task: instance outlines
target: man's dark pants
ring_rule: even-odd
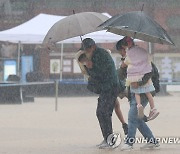
[[[107,138],[111,133],[112,135],[113,130],[112,129],[112,116],[113,110],[115,106],[115,102],[117,98],[117,92],[113,92],[116,90],[112,90],[114,91],[101,92],[98,99],[98,103],[96,113],[99,123],[101,128],[102,134],[105,140],[107,140]]]

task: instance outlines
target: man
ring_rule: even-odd
[[[80,50],[80,51],[77,52],[76,57],[77,63],[78,63],[82,73],[85,77],[85,78],[88,82],[87,89],[92,92],[97,94],[101,94],[100,93],[98,82],[91,78],[88,73],[88,68],[92,68],[92,64],[90,60],[86,57],[85,52]],[[120,103],[118,99],[116,99],[115,106],[115,108],[114,109],[117,116],[122,125],[123,131],[124,129],[124,134],[127,135],[128,131],[128,127],[127,123],[126,123],[122,112],[120,107]],[[121,89],[122,92],[125,88],[124,83],[120,80],[119,80],[121,84],[120,85],[120,86],[122,90]],[[124,93],[121,93],[119,95],[118,95],[120,98],[120,95],[121,94],[122,97],[124,97]],[[109,54],[111,54],[111,52],[112,51],[108,50],[106,52],[108,51]]]
[[[99,83],[98,84],[98,91],[99,95],[97,108],[96,113],[102,133],[104,139],[102,143],[99,146],[99,148],[105,148],[109,146],[107,142],[108,137],[109,135],[110,137],[113,132],[112,125],[112,113],[115,106],[115,102],[117,98],[117,96],[120,90],[119,87],[119,82],[114,62],[112,58],[108,52],[107,53],[105,49],[97,47],[97,46],[93,39],[89,38],[87,38],[82,41],[82,45],[81,50],[84,50],[85,52],[86,57],[92,62],[90,67],[87,68],[88,73],[90,77],[90,80],[94,80]]]
[[[135,97],[136,96],[132,93],[129,93],[130,111],[129,109],[128,118],[128,133],[124,146],[120,149],[123,150],[129,150],[133,149],[133,144],[135,140],[135,136],[137,128],[138,128],[141,133],[147,141],[147,144],[140,148],[145,149],[150,149],[159,147],[159,145],[157,141],[154,137],[151,131],[143,119],[139,119],[137,115],[137,103]],[[132,39],[128,37],[124,37],[122,40],[118,41],[116,45],[116,49],[123,55],[122,60],[124,60],[126,56],[126,52],[123,47],[123,46],[127,46],[128,49],[133,48],[134,44],[135,45]],[[142,105],[145,107],[147,105],[148,101],[145,95],[143,94],[141,94],[141,99]],[[148,77],[146,77],[139,82],[134,85],[134,87],[138,87],[138,86],[146,83],[146,78],[150,78]],[[121,73],[126,74],[126,69],[123,69]]]

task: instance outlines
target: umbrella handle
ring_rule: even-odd
[[[133,39],[134,40],[136,36],[136,32],[134,32],[134,36],[132,37]]]
[[[82,36],[80,36],[81,41],[82,43]]]

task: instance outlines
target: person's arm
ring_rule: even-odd
[[[117,69],[118,76],[120,80],[125,80],[127,77],[127,67],[124,68],[120,67],[121,68]]]
[[[101,92],[99,85],[99,82],[94,79],[90,77],[89,76],[88,81],[87,89],[92,92],[98,94]]]
[[[141,81],[137,82],[132,82],[131,85],[133,88],[139,88],[137,87],[145,85],[152,76],[152,72],[148,73],[146,73],[143,77]]]
[[[126,57],[127,58],[123,57],[121,59],[122,62],[120,67],[122,68],[126,68],[127,67],[129,63],[129,59]]]
[[[146,73],[143,77],[141,81],[138,82],[138,86],[142,86],[145,85],[152,76],[152,72],[148,73]]]

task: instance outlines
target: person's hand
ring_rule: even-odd
[[[132,82],[131,85],[133,88],[138,88],[139,84],[138,86],[138,82]]]
[[[90,75],[88,78],[88,81],[92,80],[92,77]]]
[[[123,68],[127,67],[127,66],[124,62],[123,60],[122,63],[120,67]]]

